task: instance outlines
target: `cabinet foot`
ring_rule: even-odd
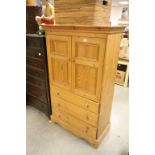
[[[93,148],[94,147],[96,150],[102,142],[105,137],[107,134],[110,128],[110,123],[109,123],[106,128],[105,128],[100,136],[101,137],[97,137],[99,138],[93,141],[89,141],[89,142]]]
[[[50,121],[49,119],[49,123],[52,123],[51,119]]]
[[[93,148],[97,149],[99,145],[99,143],[90,143]]]
[[[56,119],[54,117],[53,118],[51,114],[51,122],[55,124],[56,123],[57,123]]]

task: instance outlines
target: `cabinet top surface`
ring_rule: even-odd
[[[66,24],[64,25],[60,24],[62,25],[55,24],[57,25],[43,24],[42,25],[45,31],[48,30],[52,30],[56,29],[63,30],[78,30],[93,31],[99,31],[103,33],[122,33],[125,27],[123,26],[102,26],[86,25],[66,25]]]

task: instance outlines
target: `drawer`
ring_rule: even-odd
[[[29,74],[35,77],[39,78],[43,80],[45,80],[45,75],[44,70],[40,70],[30,67],[27,66],[26,69],[26,74],[28,75]]]
[[[98,114],[99,107],[99,103],[95,102],[90,100],[74,94],[66,90],[64,92],[64,90],[54,86],[52,86],[51,93],[53,97],[53,95],[59,97],[60,97],[65,100],[70,102],[71,103],[76,105],[88,111],[90,111],[94,113]]]
[[[58,98],[54,96],[52,96],[52,105],[54,108],[59,110],[60,111],[65,112],[75,117],[76,118],[86,122],[87,123],[94,126],[95,127],[97,126],[98,116],[98,115],[91,112],[85,110],[75,105],[65,101],[65,100]]]
[[[26,82],[32,83],[32,84],[37,86],[38,87],[43,88],[41,89],[45,89],[45,81],[43,81],[34,77],[30,75],[26,75]]]
[[[28,48],[30,49],[26,49],[26,56],[39,59],[42,60],[44,60],[44,51],[42,50],[37,49],[39,50],[35,49]]]
[[[84,136],[86,136],[90,137],[94,139],[96,139],[96,134],[97,130],[96,128],[91,126],[87,124],[82,121],[81,121],[70,115],[64,112],[61,112],[55,109],[53,111],[53,116],[56,117],[59,123],[62,124],[64,123],[67,124],[69,130],[74,131],[72,132],[77,131],[80,133]]]
[[[29,83],[26,83],[26,93],[35,97],[44,102],[47,102],[46,92],[45,89],[42,89],[33,85]]]
[[[44,69],[44,66],[43,61],[31,58],[27,57],[26,58],[26,65],[27,65],[40,69]]]
[[[29,48],[39,49],[43,49],[44,48],[43,45],[43,39],[41,38],[35,38],[27,37],[26,42],[26,47]]]

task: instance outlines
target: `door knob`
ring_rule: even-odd
[[[41,56],[42,55],[39,51],[38,55]]]
[[[87,38],[85,38],[84,37],[83,42],[87,42]]]
[[[73,57],[72,62],[75,62],[75,59]]]

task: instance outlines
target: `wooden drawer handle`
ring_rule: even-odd
[[[89,120],[89,118],[90,117],[86,116],[86,120]]]
[[[61,118],[61,115],[59,113],[58,118]]]
[[[58,107],[62,106],[59,104],[61,103],[56,104],[58,105]]]
[[[59,96],[61,94],[58,92],[55,94]]]
[[[86,127],[85,133],[86,132],[87,133],[89,131],[89,127]]]
[[[85,105],[87,109],[88,107],[89,109],[89,104],[88,103]]]

